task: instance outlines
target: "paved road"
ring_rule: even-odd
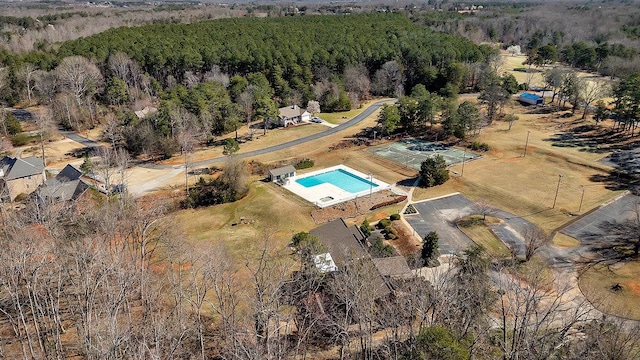
[[[455,221],[460,218],[474,213],[474,203],[461,194],[458,194],[412,204],[420,213],[416,215],[405,215],[405,218],[422,239],[429,231],[436,231],[440,236],[440,245],[441,253],[446,254],[458,253],[473,244],[472,240],[457,228]],[[511,248],[515,250],[520,257],[524,257],[525,253],[524,239],[521,235],[531,224],[525,219],[503,211],[497,211],[491,215],[503,219],[504,223],[491,227],[497,237]]]
[[[60,135],[61,134],[67,138],[68,138],[85,146],[86,147],[97,147],[102,146],[97,142],[95,141],[79,135],[79,134],[69,131],[60,131]]]
[[[337,133],[361,122],[373,113],[384,104],[396,102],[396,99],[379,101],[372,104],[361,113],[350,120],[337,126],[324,131],[284,143],[257,150],[236,154],[237,157],[243,159],[281,150],[302,144],[328,136]],[[222,162],[226,159],[226,156],[188,163],[190,167],[202,167]],[[153,169],[175,169],[184,168],[184,165],[167,165],[151,163],[141,163],[137,166]],[[84,139],[89,143],[96,143],[91,140],[86,139],[74,133],[75,137],[67,136],[73,140],[83,143],[74,138]],[[86,145],[89,146],[96,146],[94,145]]]
[[[237,157],[242,158],[246,158],[261,155],[295,146],[315,140],[330,135],[337,133],[359,123],[375,112],[378,108],[387,103],[393,102],[396,100],[383,100],[375,103],[371,105],[361,113],[350,120],[346,122],[328,130],[291,141],[284,143],[261,149],[238,154]],[[194,167],[205,166],[224,161],[225,157],[220,157],[216,158],[190,163],[190,165]],[[173,166],[165,166],[170,168]]]

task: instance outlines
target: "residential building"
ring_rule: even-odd
[[[45,167],[43,161],[37,157],[17,158],[5,157],[0,160],[0,202],[13,202],[19,195],[23,194],[28,195],[36,190],[45,180]]]

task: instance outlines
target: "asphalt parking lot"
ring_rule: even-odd
[[[431,231],[436,231],[439,237],[440,254],[455,254],[473,245],[472,241],[456,227],[455,222],[458,218],[472,214],[473,203],[464,196],[458,194],[437,199],[424,201],[412,204],[420,214],[403,215],[417,233],[422,238]]]
[[[636,204],[640,203],[640,197],[632,194],[626,194],[615,201],[602,207],[591,213],[583,217],[579,220],[569,225],[559,232],[577,239],[585,245],[593,241],[597,241],[598,235],[604,235],[605,231],[601,226],[609,222],[619,222],[628,219],[635,219],[635,214]]]
[[[475,243],[458,229],[455,223],[457,219],[474,213],[474,203],[459,193],[449,196],[420,202],[412,204],[420,214],[404,215],[405,218],[421,238],[431,231],[435,231],[439,234],[440,242],[440,253],[445,254],[453,254],[461,252]],[[491,227],[494,233],[520,256],[524,256],[525,250],[524,243],[521,234],[530,223],[524,219],[503,211],[497,211],[492,215],[504,220],[503,224]]]

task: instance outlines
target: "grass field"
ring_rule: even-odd
[[[636,261],[623,264],[618,264],[611,266],[598,265],[590,268],[582,274],[579,280],[580,288],[587,298],[594,306],[602,311],[624,317],[636,320],[640,320],[640,307],[636,306],[640,303],[640,279],[637,274],[640,274],[640,263]],[[617,283],[621,286],[620,290],[616,291],[612,289]]]
[[[283,250],[290,241],[293,233],[309,230],[315,226],[309,214],[313,207],[291,194],[271,183],[253,182],[246,197],[236,202],[199,209],[180,210],[176,215],[176,219],[188,241],[193,243],[206,242],[216,245],[222,245],[234,263],[242,264],[257,253],[261,246],[260,240],[269,235],[272,247]],[[249,224],[243,224],[239,223],[242,216]]]
[[[495,259],[509,258],[511,255],[507,246],[499,239],[495,235],[488,227],[492,224],[497,224],[501,221],[496,218],[488,216],[484,222],[481,215],[471,215],[458,220],[458,228],[463,232],[477,244],[483,247],[488,254]]]
[[[592,182],[592,177],[606,174],[609,168],[596,161],[606,155],[580,149],[554,146],[551,136],[565,130],[575,118],[556,118],[551,115],[517,114],[520,118],[508,132],[506,123],[497,122],[482,131],[476,140],[488,143],[492,150],[482,154],[483,158],[466,163],[463,177],[454,174],[445,185],[427,189],[418,188],[414,193],[414,199],[424,199],[458,191],[475,201],[482,199],[504,210],[526,218],[546,231],[550,232],[569,221],[579,208],[583,186],[585,191],[581,212],[584,212],[616,196],[619,192],[609,191],[602,183]],[[517,113],[523,111],[523,106],[513,104],[504,111],[508,113]],[[555,208],[552,208],[560,174],[562,175]],[[452,171],[461,172],[461,164],[450,167]],[[526,156],[523,157],[527,135],[529,139]]]

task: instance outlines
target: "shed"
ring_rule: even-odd
[[[275,182],[280,182],[287,178],[292,177],[296,175],[296,170],[292,165],[288,165],[286,166],[269,170],[269,180]]]
[[[525,92],[519,96],[519,101],[522,103],[533,105],[544,105],[544,98],[536,94],[530,93]]]

